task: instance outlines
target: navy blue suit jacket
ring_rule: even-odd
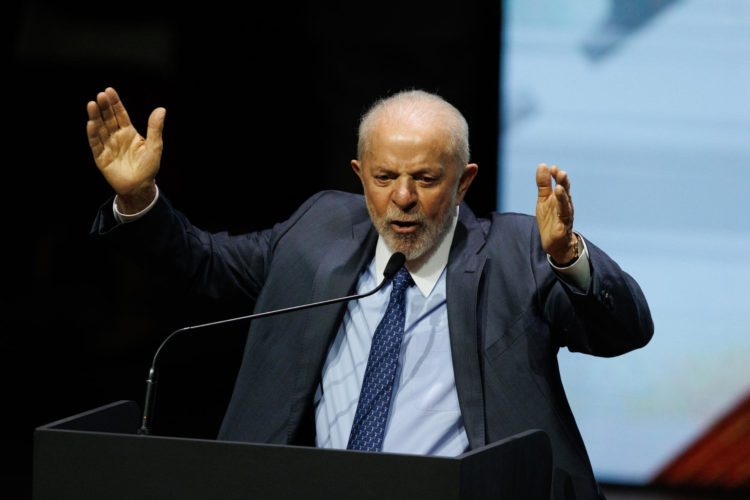
[[[554,463],[553,498],[594,498],[598,495],[589,460],[561,384],[556,356],[560,347],[601,356],[614,356],[647,344],[654,330],[646,301],[636,282],[587,239],[592,272],[591,284],[585,293],[575,293],[557,278],[543,252],[534,216],[495,213],[488,219],[477,218],[466,205],[462,205],[447,268],[447,301],[450,338],[458,399],[471,448],[476,448],[528,429],[543,429],[551,439]],[[373,257],[377,238],[362,196],[333,191],[316,194],[300,207],[289,220],[265,231],[239,236],[206,233],[194,227],[162,197],[148,214],[135,223],[116,226],[108,203],[103,206],[92,231],[113,240],[135,256],[143,256],[196,293],[218,300],[240,299],[254,303],[257,312],[353,294],[360,274]],[[252,321],[234,392],[220,431],[219,439],[282,444],[314,444],[313,399],[327,351],[344,315],[345,303]]]

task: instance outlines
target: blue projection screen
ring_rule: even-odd
[[[617,358],[602,359],[561,351],[559,357],[563,381],[599,480],[645,484],[750,391],[750,227],[747,162],[750,162],[750,1],[736,0],[624,0],[505,0],[504,5],[502,101],[503,113],[498,194],[499,210],[533,213],[536,199],[534,174],[537,163],[557,164],[571,175],[576,229],[610,255],[640,283],[650,304],[655,325],[655,337],[646,348]]]

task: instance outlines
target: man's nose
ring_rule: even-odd
[[[416,187],[413,179],[406,177],[399,177],[395,182],[392,200],[398,207],[405,211],[409,210],[415,206],[417,202]]]

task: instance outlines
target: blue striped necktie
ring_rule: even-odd
[[[401,343],[404,334],[405,312],[405,290],[414,283],[406,268],[402,267],[393,278],[393,286],[386,312],[376,329],[373,338],[360,395],[348,444],[346,449],[372,451],[381,451],[386,423],[389,411],[393,386],[395,380]]]

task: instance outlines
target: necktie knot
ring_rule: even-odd
[[[401,267],[394,277],[393,280],[393,292],[402,292],[415,283],[408,271],[405,267]]]

